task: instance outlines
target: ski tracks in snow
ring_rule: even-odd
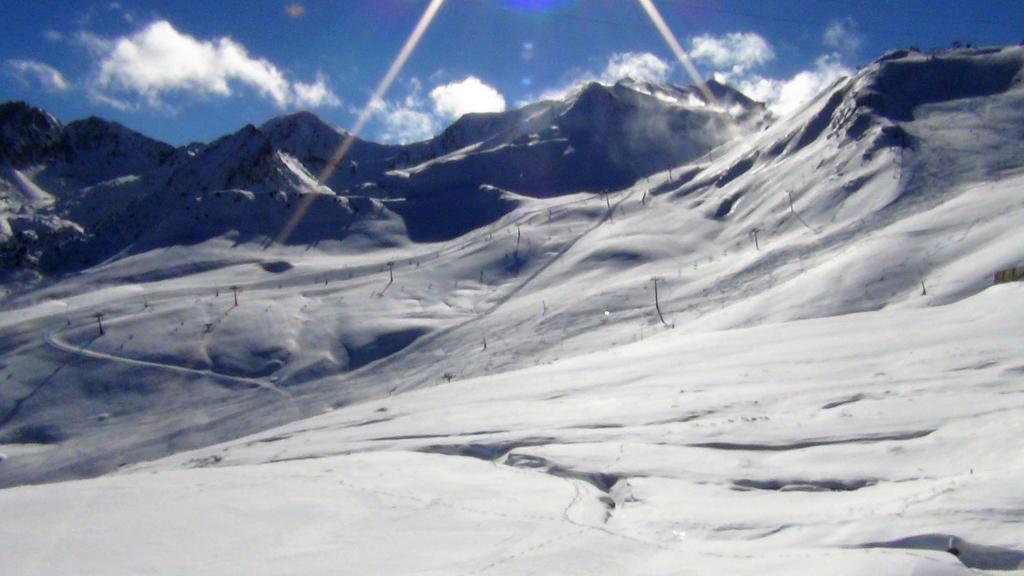
[[[195,369],[177,365],[137,359],[100,352],[74,346],[60,340],[56,332],[52,332],[44,337],[45,343],[52,348],[65,353],[79,356],[94,360],[112,362],[141,367],[199,376],[209,378],[233,385],[241,385],[247,387],[256,387],[273,392],[291,401],[293,397],[290,392],[284,390],[265,380],[228,375],[205,369]]]

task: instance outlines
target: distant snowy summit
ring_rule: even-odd
[[[152,173],[168,165],[176,153],[173,147],[146,137],[117,124],[93,117],[65,125],[46,112],[22,102],[11,102],[0,105],[0,269],[10,270],[39,269],[45,258],[57,256],[61,246],[79,242],[104,219],[116,217],[119,197],[93,194],[97,187],[123,185],[138,179],[139,175]]]
[[[61,167],[60,176],[67,178],[77,178],[80,183],[89,184],[130,173],[151,171],[164,163],[176,152],[173,147],[144,136],[117,123],[91,117],[64,125],[47,112],[22,102],[0,103],[0,161],[6,168],[32,168],[40,165]]]
[[[581,191],[599,192],[620,189],[647,175],[728,155],[732,143],[747,141],[770,125],[787,125],[787,137],[764,149],[751,150],[735,167],[736,174],[721,174],[723,184],[750,168],[755,159],[797,152],[822,135],[834,136],[841,125],[845,140],[857,140],[872,130],[878,146],[909,145],[899,123],[911,121],[918,106],[1006,92],[1021,83],[1021,48],[965,49],[932,54],[893,51],[846,81],[809,118],[805,109],[785,118],[772,118],[764,106],[725,85],[710,81],[703,89],[623,80],[615,85],[585,84],[560,101],[545,101],[502,113],[465,115],[430,140],[406,145],[383,145],[354,138],[347,156],[328,174],[328,162],[348,135],[307,111],[283,116],[256,127],[251,125],[213,142],[174,148],[97,117],[64,125],[44,111],[17,101],[0,106],[0,268],[7,274],[41,274],[79,269],[114,256],[234,234],[242,241],[312,243],[322,240],[372,242],[385,245],[448,239],[491,222],[513,209],[522,196],[546,197]],[[300,203],[315,205],[286,239],[279,235]]]

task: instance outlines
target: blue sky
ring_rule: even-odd
[[[429,3],[425,0],[262,1],[222,0],[207,2],[19,0],[5,3],[0,48],[0,100],[21,99],[47,109],[66,122],[93,114],[116,121],[174,145],[208,140],[293,110],[310,109],[339,128],[351,128]],[[411,141],[434,134],[463,112],[509,109],[543,97],[557,97],[581,81],[612,81],[623,75],[656,81],[689,82],[689,78],[636,0],[446,0],[394,83],[374,106],[361,136],[378,141]],[[728,81],[784,113],[831,81],[895,47],[945,48],[955,41],[980,45],[1015,44],[1024,41],[1024,3],[1019,0],[903,0],[654,0],[655,5],[703,75]]]

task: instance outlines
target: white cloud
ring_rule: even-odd
[[[706,62],[717,68],[730,68],[733,74],[742,74],[749,70],[770,62],[775,56],[772,46],[761,36],[752,32],[740,32],[717,36],[707,34],[695,37],[691,41],[690,57],[697,62]]]
[[[381,142],[403,144],[428,139],[437,132],[440,122],[427,108],[427,104],[421,96],[422,84],[417,78],[413,78],[409,81],[410,91],[402,101],[378,101],[373,104],[373,116],[379,124],[379,131],[374,138]],[[358,109],[352,112],[358,114]]]
[[[105,56],[113,49],[113,42],[107,39],[87,31],[79,31],[74,38],[74,42],[85,49],[94,58],[99,59]]]
[[[860,46],[862,41],[860,36],[857,32],[857,27],[856,22],[849,18],[841,20],[832,21],[826,29],[823,36],[823,41],[825,45],[831,48],[845,52],[850,53],[856,52]]]
[[[427,79],[429,83],[434,84],[438,84],[445,80],[449,75],[447,71],[443,68],[439,68],[434,71]],[[414,82],[418,82],[418,80],[414,78]]]
[[[379,137],[385,142],[393,142],[402,144],[424,140],[429,138],[435,134],[438,126],[434,117],[425,111],[398,106],[384,110],[380,116],[382,124],[382,129]]]
[[[127,23],[132,25],[135,21],[135,17],[121,2],[110,2],[107,7],[109,11],[117,13]]]
[[[99,103],[121,111],[129,112],[138,110],[139,106],[138,104],[130,101],[110,96],[98,91],[93,87],[87,87],[87,92],[90,98]],[[171,113],[176,111],[171,107],[159,104],[157,108],[166,112]]]
[[[602,71],[578,71],[572,74],[568,81],[559,86],[545,90],[538,95],[518,102],[519,106],[542,100],[561,100],[581,85],[593,82],[599,82],[605,84],[613,84],[627,77],[640,81],[663,83],[667,80],[672,70],[672,64],[648,52],[640,53],[626,52],[611,54]]]
[[[424,97],[422,84],[417,77],[407,81],[408,91],[404,98],[393,100],[381,100],[372,104],[374,125],[373,139],[388,143],[406,143],[424,140],[434,136],[445,125],[464,114],[475,112],[499,112],[505,110],[505,99],[497,90],[473,76],[468,76],[464,80],[437,85]],[[431,83],[439,82],[444,73],[431,74]],[[357,115],[360,110],[351,110]]]
[[[50,91],[63,91],[67,90],[69,86],[63,75],[55,68],[45,63],[29,60],[15,60],[7,60],[7,66],[11,72],[23,81],[27,83],[31,80],[35,82],[44,89]]]
[[[203,41],[179,32],[168,21],[157,21],[130,37],[122,38],[115,42],[112,50],[100,64],[98,83],[100,87],[137,93],[155,104],[165,92],[181,91],[227,96],[231,94],[230,82],[237,81],[250,86],[271,99],[280,107],[286,106],[289,98],[288,84],[281,72],[267,60],[251,58],[243,46],[226,37],[213,41]]]
[[[506,108],[505,98],[494,88],[484,83],[474,76],[470,76],[459,82],[454,82],[434,88],[429,95],[433,103],[433,108],[436,115],[448,119],[454,119],[468,113],[481,112],[503,112]]]
[[[775,56],[772,46],[761,36],[752,32],[742,32],[716,36],[705,34],[692,39],[691,57],[695,60],[712,66],[717,69],[712,73],[715,80],[732,85],[754,100],[766,103],[771,111],[778,115],[785,115],[795,111],[839,78],[850,74],[850,69],[843,64],[841,56],[837,53],[822,55],[816,60],[812,69],[802,71],[787,79],[770,78],[752,71],[773,60]]]
[[[251,57],[244,46],[228,37],[211,40],[200,40],[177,30],[168,21],[156,21],[132,35],[109,41],[88,33],[79,34],[78,40],[100,60],[94,82],[93,91],[101,101],[127,102],[125,95],[140,97],[149,107],[164,108],[163,97],[171,92],[201,95],[231,96],[233,84],[244,84],[283,109],[291,105],[338,105],[337,97],[329,90],[320,76],[314,84],[291,83],[277,67],[266,59]]]
[[[802,71],[786,81],[756,76],[742,78],[734,84],[749,97],[767,104],[772,112],[781,116],[794,112],[838,79],[851,73],[850,69],[843,64],[839,54],[821,55],[816,61],[813,69]]]
[[[293,87],[294,91],[294,100],[295,106],[300,107],[322,108],[323,107],[336,107],[341,105],[340,99],[327,87],[325,78],[322,73],[318,73],[315,82],[310,84],[295,82]]]
[[[590,75],[586,76],[579,76],[570,82],[554,88],[550,88],[545,90],[536,96],[531,95],[525,99],[518,101],[517,105],[521,107],[536,101],[556,100],[560,100],[564,98],[573,90],[581,84],[597,80],[597,75]]]
[[[603,83],[613,83],[628,77],[634,80],[658,83],[665,83],[672,66],[667,62],[650,53],[635,53],[629,52],[613,54],[600,78]]]
[[[49,42],[54,43],[59,42],[63,40],[63,35],[60,31],[50,29],[43,32],[43,38]]]

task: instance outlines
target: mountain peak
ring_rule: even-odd
[[[290,139],[296,136],[303,137],[318,134],[325,134],[344,135],[344,132],[330,125],[314,113],[307,111],[300,111],[273,118],[262,124],[259,129],[271,136],[272,140]]]
[[[171,157],[175,151],[174,147],[145,136],[118,123],[92,116],[85,119],[69,123],[63,130],[61,141],[61,160],[77,166],[76,174],[83,183],[88,184],[127,174],[141,174],[157,168]]]
[[[23,101],[10,101],[0,104],[0,125],[4,125],[15,122],[29,122],[38,127],[55,127],[59,128],[61,125],[57,119],[43,109],[33,106]]]
[[[704,85],[708,90],[720,103],[724,103],[730,105],[739,104],[745,107],[753,107],[762,104],[750,98],[746,95],[732,86],[718,81],[712,78],[707,80]]]
[[[221,138],[198,151],[172,173],[169,184],[173,192],[181,194],[238,188],[252,191],[307,190],[313,188],[313,180],[300,163],[296,162],[289,151],[275,146],[272,135],[250,124],[232,134]]]
[[[51,154],[58,144],[61,136],[62,125],[56,118],[43,110],[21,101],[12,101],[0,105],[0,163],[7,163],[13,165],[24,165],[39,161]]]

